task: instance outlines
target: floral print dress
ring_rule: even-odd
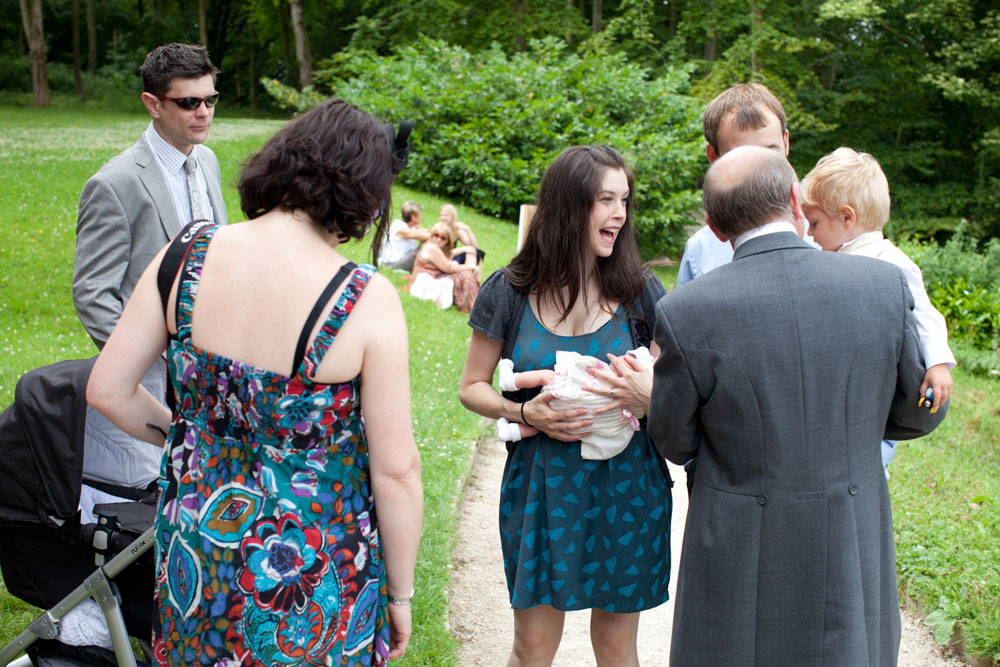
[[[309,381],[375,270],[367,265],[352,270],[347,285],[291,378],[199,349],[191,341],[191,318],[205,254],[216,227],[209,227],[195,242],[184,265],[178,290],[177,335],[171,339],[168,352],[170,383],[176,405],[161,472],[156,534],[158,630],[153,632],[157,664],[276,665],[385,665],[388,648],[385,572],[372,499],[367,449],[359,400],[360,378],[332,386]]]

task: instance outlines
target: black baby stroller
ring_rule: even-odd
[[[83,478],[84,436],[86,417],[85,388],[94,359],[64,361],[30,371],[17,382],[14,403],[0,415],[0,567],[8,592],[31,604],[49,610],[38,616],[22,634],[0,651],[0,666],[8,664],[24,650],[35,665],[134,665],[147,663],[136,661],[128,635],[138,638],[150,660],[148,646],[153,618],[154,563],[152,549],[155,508],[151,489],[112,488]],[[60,627],[67,615],[84,603],[96,611],[88,597],[96,601],[105,620],[113,651],[97,646],[71,645],[58,641]],[[128,502],[94,506],[97,523],[81,523],[79,505],[84,482]],[[26,664],[24,657],[14,664]]]

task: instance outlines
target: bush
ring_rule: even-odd
[[[624,55],[603,53],[570,54],[561,40],[549,38],[532,42],[528,51],[508,56],[497,45],[475,54],[439,41],[424,39],[387,57],[360,51],[340,53],[322,64],[314,79],[333,93],[388,121],[415,120],[410,165],[401,175],[400,182],[462,202],[478,210],[514,221],[520,204],[533,202],[542,173],[560,151],[574,144],[608,144],[623,152],[636,175],[637,229],[645,257],[678,251],[685,238],[683,227],[700,204],[697,177],[705,170],[701,154],[700,106],[685,94],[689,71],[677,69],[651,80],[646,69],[629,63]],[[302,111],[315,103],[302,92],[294,99],[289,89],[271,86],[280,100]]]
[[[30,66],[27,56],[0,54],[0,91],[13,92],[30,92],[32,88],[32,82]]]
[[[920,266],[930,300],[946,319],[950,335],[957,341],[963,341],[980,350],[997,350],[1000,346],[1000,239],[991,239],[980,253],[975,241],[968,233],[966,224],[962,222],[956,227],[954,235],[942,246],[932,244],[922,245],[912,241],[901,242],[900,247]]]

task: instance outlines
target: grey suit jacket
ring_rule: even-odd
[[[84,186],[79,205],[73,286],[74,305],[84,326],[100,349],[106,342],[138,280],[154,256],[189,220],[179,217],[161,171],[144,139],[140,138],[135,144],[107,162]],[[221,193],[219,164],[213,152],[202,144],[193,149],[208,185],[210,201],[217,224],[227,223],[225,204]]]
[[[890,503],[880,458],[880,440],[916,437],[932,430],[944,417],[944,410],[934,415],[916,405],[924,371],[911,309],[913,301],[899,268],[882,261],[817,251],[789,231],[750,239],[736,251],[734,261],[672,291],[658,303],[655,338],[662,352],[656,363],[648,429],[661,453],[676,464],[697,458],[679,573],[671,652],[671,665],[824,666],[896,665],[900,630]]]

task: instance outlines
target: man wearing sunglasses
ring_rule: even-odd
[[[103,347],[144,270],[157,253],[192,219],[205,218],[224,225],[227,221],[217,158],[204,144],[208,136],[218,96],[215,86],[216,70],[203,46],[173,43],[152,50],[139,69],[143,83],[142,101],[152,120],[140,140],[103,165],[84,185],[79,204],[72,296],[78,316],[99,349]],[[88,411],[86,438],[100,440],[113,459],[85,467],[108,472],[107,478],[97,475],[98,480],[135,486],[156,478],[161,450],[130,438],[94,412]],[[166,371],[162,361],[152,367],[143,382],[154,396],[165,397]],[[120,471],[133,469],[130,478],[115,477]]]

